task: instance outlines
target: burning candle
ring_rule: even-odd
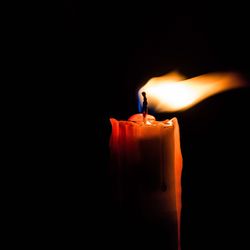
[[[112,168],[115,186],[114,185],[115,196],[118,202],[126,214],[131,216],[136,215],[142,218],[143,222],[154,227],[161,225],[168,234],[165,244],[170,249],[180,249],[180,224],[181,202],[181,182],[182,160],[180,145],[180,139],[178,122],[176,118],[168,119],[161,121],[156,121],[152,115],[147,114],[147,100],[145,92],[141,92],[144,98],[142,114],[136,114],[132,116],[126,121],[119,121],[113,118],[110,119],[112,126],[112,132],[110,140],[110,144],[113,168]]]
[[[214,73],[188,79],[175,72],[164,76],[150,79],[148,83],[139,90],[142,107],[142,113],[133,115],[127,120],[118,120],[111,118],[112,131],[110,139],[111,165],[111,170],[114,195],[118,207],[126,217],[126,219],[143,221],[142,225],[152,232],[160,226],[164,233],[165,241],[162,242],[165,249],[172,250],[181,250],[180,236],[181,214],[181,191],[182,157],[180,143],[180,135],[178,121],[176,117],[162,121],[158,121],[151,115],[147,113],[148,107],[152,107],[157,111],[164,112],[181,111],[191,107],[201,101],[210,96],[226,90],[244,86],[244,81],[238,74],[232,73]]]

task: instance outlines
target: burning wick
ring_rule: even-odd
[[[146,121],[146,117],[148,112],[148,105],[147,101],[146,92],[142,92],[143,100],[142,113],[143,111],[143,117],[144,123]]]

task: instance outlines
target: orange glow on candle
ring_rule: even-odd
[[[131,210],[139,208],[141,214],[151,220],[162,221],[168,225],[168,228],[171,232],[171,236],[167,244],[174,245],[176,250],[180,250],[180,227],[181,205],[181,184],[182,160],[178,122],[176,118],[162,121],[156,121],[154,117],[150,115],[146,115],[146,123],[142,114],[135,114],[126,121],[119,121],[113,118],[110,119],[112,127],[112,133],[110,139],[111,159],[114,166],[111,170],[116,183],[114,189],[116,197],[121,203],[125,203],[125,206],[130,206],[130,200],[129,196],[136,196],[136,204]]]

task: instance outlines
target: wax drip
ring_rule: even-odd
[[[143,104],[142,108],[143,118],[144,122],[145,122],[148,111],[148,105],[147,101],[146,92],[142,92],[143,100]]]
[[[164,150],[161,150],[162,154],[163,152],[162,156],[161,167],[162,175],[162,179],[161,188],[162,192],[164,192],[168,189],[167,188],[165,177],[165,173],[166,175],[165,170],[165,161],[164,152],[165,154]],[[164,145],[162,142],[161,145]]]
[[[162,167],[162,177],[161,190],[162,192],[166,192],[167,188],[166,182],[165,179],[165,168],[166,168],[165,164],[166,166],[165,162],[163,162]]]
[[[163,176],[162,186],[161,184],[161,189],[164,193],[167,189],[167,185],[166,185],[164,177]],[[164,173],[164,167],[162,167],[163,171]]]

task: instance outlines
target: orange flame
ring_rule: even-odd
[[[175,71],[159,77],[155,77],[150,79],[139,91],[140,102],[142,103],[142,96],[141,94],[144,90],[147,94],[148,100],[148,108],[154,108],[155,111],[162,112],[169,112],[182,111],[187,109],[193,106],[207,98],[211,96],[230,89],[242,87],[246,85],[245,81],[241,75],[233,72],[229,72],[212,73],[201,75],[193,78],[187,79],[182,75]]]

